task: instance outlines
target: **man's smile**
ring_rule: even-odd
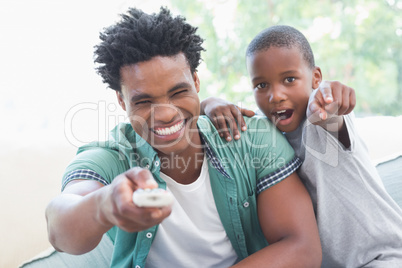
[[[152,129],[151,130],[155,133],[160,136],[167,136],[172,135],[182,130],[185,124],[185,120],[180,120],[180,121],[176,123],[172,126],[168,127],[156,127]]]

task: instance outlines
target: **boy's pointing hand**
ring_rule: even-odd
[[[325,121],[336,116],[340,116],[348,114],[354,109],[356,102],[356,98],[354,89],[347,86],[337,81],[324,81],[320,84],[318,89],[314,90],[310,97],[309,102],[307,109],[307,119],[314,124],[318,124],[323,121]]]

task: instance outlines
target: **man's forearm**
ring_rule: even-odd
[[[99,202],[100,196],[106,187],[105,187],[84,196],[68,193],[60,195],[50,202],[46,210],[46,216],[48,228],[49,241],[57,250],[73,254],[83,254],[90,251],[96,247],[102,238],[103,234],[113,226],[102,222],[99,207]]]
[[[322,258],[320,247],[311,247],[311,243],[302,239],[296,239],[291,237],[287,237],[282,240],[272,244],[251,255],[240,262],[233,266],[233,268],[250,267],[305,267],[307,268],[320,267]]]

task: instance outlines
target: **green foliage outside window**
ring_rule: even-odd
[[[402,0],[307,0],[301,1],[267,0],[261,1],[239,0],[202,0],[197,1],[171,0],[173,13],[184,15],[190,23],[199,27],[199,32],[205,40],[205,47],[207,51],[203,53],[204,64],[200,67],[201,87],[200,97],[218,96],[236,103],[242,102],[244,106],[255,108],[254,100],[245,64],[245,49],[253,37],[264,28],[277,24],[291,25],[304,33],[311,44],[316,58],[316,65],[321,67],[325,80],[337,80],[354,88],[357,95],[357,106],[354,112],[359,115],[402,115]]]

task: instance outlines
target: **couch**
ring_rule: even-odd
[[[70,267],[79,268],[99,268],[108,267],[105,263],[110,263],[113,247],[112,243],[108,236],[104,235],[103,239],[95,249],[88,253],[82,255],[76,256],[58,252],[51,248],[21,265],[20,268],[66,268]],[[378,171],[386,189],[399,206],[402,208],[402,155],[393,157],[376,165],[377,171]]]

